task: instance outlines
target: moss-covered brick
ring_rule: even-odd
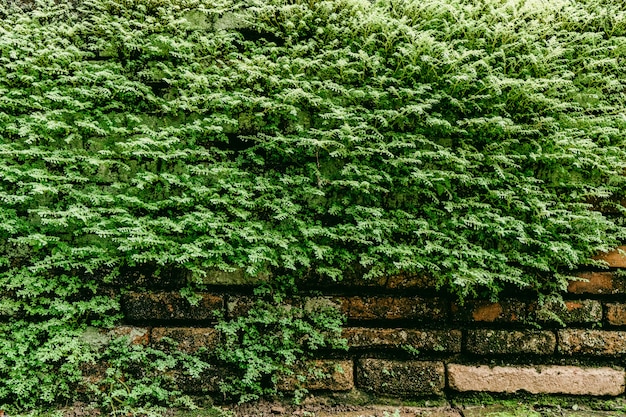
[[[213,328],[201,327],[156,327],[152,329],[152,343],[157,347],[167,346],[163,341],[164,337],[170,339],[177,343],[177,348],[183,352],[192,353],[204,348],[209,351],[215,349],[219,343],[220,337],[219,331]]]
[[[548,355],[554,353],[556,346],[556,337],[554,333],[550,331],[534,331],[530,330],[520,331],[479,329],[468,331],[467,340],[467,348],[468,352],[479,355],[504,354],[527,354]]]
[[[527,318],[529,307],[527,303],[519,300],[508,299],[495,303],[487,301],[469,301],[462,305],[456,303],[452,305],[452,316],[455,321],[466,322],[518,322]]]
[[[294,375],[283,375],[278,378],[277,386],[280,391],[293,391],[299,388],[304,388],[310,391],[348,391],[354,388],[354,365],[352,360],[312,360],[293,370],[298,374],[303,376],[302,382]]]
[[[595,257],[596,260],[600,260],[606,262],[610,268],[626,268],[626,246],[621,246],[609,252],[602,253]]]
[[[558,332],[559,341],[558,346],[558,352],[567,355],[585,355],[608,356],[616,356],[626,354],[626,331],[620,331],[595,330],[573,329],[563,329]]]
[[[216,311],[223,310],[224,306],[224,297],[220,295],[205,293],[200,294],[200,299],[194,306],[177,292],[166,292],[146,293],[132,292],[122,297],[122,308],[127,320],[134,322],[169,321],[173,321],[177,322],[184,321],[213,321],[217,319]]]
[[[443,362],[433,361],[402,361],[365,358],[357,361],[357,388],[379,395],[387,395],[403,397],[442,396],[445,385],[445,370]]]
[[[342,336],[347,339],[349,348],[374,349],[396,349],[406,347],[416,348],[420,351],[431,351],[457,353],[461,351],[462,334],[460,330],[423,330],[399,328],[374,328],[353,327],[344,329]]]
[[[233,286],[246,286],[257,285],[261,283],[266,282],[270,279],[270,275],[266,273],[251,275],[246,273],[243,269],[239,268],[232,271],[211,270],[207,270],[200,273],[196,272],[188,278],[193,282],[208,285]]]
[[[599,323],[602,319],[602,306],[600,301],[585,299],[583,300],[567,300],[562,303],[554,302],[547,303],[540,307],[532,306],[535,311],[535,318],[542,322],[557,322],[561,321],[566,324]]]
[[[606,303],[605,306],[605,311],[606,319],[609,324],[619,326],[626,325],[626,303]]]
[[[568,286],[567,291],[574,294],[622,294],[626,292],[626,282],[622,279],[618,278],[614,272],[583,272],[576,275],[583,280],[581,281],[571,281]]]
[[[388,297],[373,296],[371,297],[339,297],[338,301],[341,303],[341,308],[348,318],[354,320],[416,320],[420,321],[443,320],[447,316],[446,309],[446,305],[443,299],[439,298],[434,298],[430,299],[418,297]]]

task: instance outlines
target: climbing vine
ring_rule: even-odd
[[[624,241],[625,181],[626,13],[617,1],[566,0],[537,5],[535,1],[395,0],[243,0],[78,0],[71,2],[39,0],[32,3],[4,2],[0,5],[0,335],[0,404],[26,409],[74,397],[83,380],[82,365],[107,355],[80,337],[89,327],[108,328],[121,319],[118,296],[109,290],[122,281],[124,268],[176,266],[189,272],[189,294],[208,271],[242,269],[249,275],[289,276],[299,280],[322,276],[339,281],[346,273],[368,279],[398,272],[427,275],[460,298],[483,294],[494,298],[507,285],[546,295],[563,289],[568,273],[583,265],[602,266],[591,257]],[[179,356],[180,362],[159,362],[195,372],[203,365]],[[337,322],[329,319],[313,322],[317,331]],[[223,322],[224,330],[238,326]],[[169,396],[159,393],[163,405]]]

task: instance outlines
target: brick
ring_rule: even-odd
[[[493,322],[516,322],[526,319],[528,315],[528,305],[522,301],[514,300],[505,300],[495,303],[480,300],[476,301],[470,301],[463,305],[453,304],[452,309],[452,314],[455,321]]]
[[[559,352],[568,355],[579,354],[605,356],[613,356],[626,354],[626,332],[622,331],[590,330],[564,329],[559,331]]]
[[[396,290],[401,289],[413,289],[436,290],[437,286],[437,282],[431,278],[423,275],[401,274],[387,276],[371,279],[363,279],[361,274],[352,274],[354,275],[344,276],[341,281],[332,280],[319,277],[315,279],[308,278],[301,286],[315,289],[326,288],[369,288],[392,289]]]
[[[178,343],[177,347],[181,352],[192,353],[196,352],[200,349],[204,348],[209,351],[213,350],[218,346],[220,339],[220,333],[216,329],[203,327],[157,327],[152,329],[152,343],[158,346],[164,346],[163,339],[168,338],[173,340]]]
[[[201,299],[197,305],[192,305],[177,292],[140,293],[134,292],[126,295],[122,298],[122,307],[127,320],[135,322],[166,321],[213,321],[217,318],[214,311],[224,309],[224,301],[223,296],[205,293],[201,295]]]
[[[624,284],[623,280],[617,279],[613,272],[586,272],[577,274],[577,276],[587,281],[570,281],[567,291],[574,294],[621,294],[625,293],[626,287]]]
[[[247,274],[244,269],[237,269],[233,271],[223,271],[214,269],[204,271],[204,273],[193,273],[189,278],[190,281],[207,285],[238,286],[254,286],[268,281],[270,277],[268,273],[263,273],[256,275]]]
[[[314,360],[306,363],[304,367],[294,370],[304,376],[304,381],[299,382],[297,376],[293,375],[279,377],[277,384],[278,391],[293,391],[299,388],[305,388],[310,391],[318,391],[322,390],[329,391],[348,391],[354,388],[353,360]]]
[[[358,360],[357,371],[357,384],[359,388],[380,395],[385,395],[405,397],[432,396],[442,396],[445,385],[445,370],[443,362],[433,361],[398,361],[366,358]]]
[[[605,305],[606,311],[606,318],[609,324],[619,326],[626,325],[626,304],[622,303],[608,303]]]
[[[252,308],[254,307],[255,301],[259,298],[251,296],[230,296],[226,304],[226,309],[230,318],[247,316]],[[283,301],[283,305],[288,308],[290,307],[295,307],[302,308],[302,301],[294,299],[288,299]],[[320,299],[324,299],[326,297],[319,297]]]
[[[626,268],[626,254],[619,252],[626,252],[626,246],[619,246],[617,249],[597,255],[594,259],[606,262],[609,268]]]
[[[111,338],[123,337],[127,337],[130,343],[134,345],[148,345],[150,341],[150,329],[144,327],[126,326],[118,326],[108,331],[107,335]]]
[[[454,353],[459,353],[461,349],[462,332],[458,330],[432,330],[424,331],[412,329],[408,329],[396,328],[392,329],[386,328],[372,328],[354,327],[344,329],[342,335],[348,342],[349,348],[365,348],[370,349],[393,348],[401,348],[405,346],[409,346],[422,351],[432,351]]]
[[[467,340],[467,350],[471,353],[480,355],[503,354],[527,354],[546,355],[554,353],[556,346],[556,339],[555,334],[549,331],[518,331],[496,330],[481,329],[479,330],[469,330]]]
[[[446,311],[444,301],[438,298],[428,299],[417,297],[339,297],[338,301],[341,303],[342,311],[346,314],[349,319],[356,320],[416,320],[420,321],[443,320],[446,316]]]
[[[135,345],[148,345],[150,338],[150,329],[145,327],[125,326],[118,326],[111,329],[104,329],[93,327],[88,327],[81,336],[81,340],[87,343],[97,349],[103,348],[107,345],[114,339],[122,337],[127,337],[130,344]]]
[[[536,316],[537,320],[545,322],[552,322],[557,321],[557,318],[567,324],[584,323],[596,323],[602,321],[602,306],[599,300],[567,300],[563,305],[559,303],[547,303],[536,311]]]
[[[587,368],[572,366],[510,366],[506,367],[481,365],[475,366],[471,365],[449,364],[447,368],[449,387],[454,390],[464,392],[471,391],[505,393],[514,393],[520,391],[524,391],[534,394],[558,394],[604,396],[616,396],[624,393],[624,369],[603,367],[597,368]]]

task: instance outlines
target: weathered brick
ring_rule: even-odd
[[[237,269],[233,271],[223,271],[215,269],[207,270],[202,273],[194,273],[189,277],[190,281],[210,285],[237,286],[250,285],[256,285],[268,281],[270,277],[269,274],[265,273],[254,275],[247,274],[244,269]]]
[[[458,330],[431,330],[425,331],[413,329],[391,328],[367,328],[357,327],[355,328],[344,328],[342,336],[348,340],[348,346],[352,348],[367,348],[371,349],[390,348],[400,348],[405,346],[409,346],[422,351],[439,351],[444,352],[457,353],[461,351],[462,332]]]
[[[557,318],[568,324],[581,323],[596,323],[602,321],[602,306],[599,300],[570,300],[564,302],[564,305],[557,303],[548,303],[537,309],[536,318],[541,321],[548,322],[557,321]]]
[[[618,248],[609,252],[599,254],[593,259],[604,261],[608,264],[609,267],[614,268],[626,268],[626,254],[619,252],[626,252],[626,246],[619,246]]]
[[[391,320],[398,320],[402,319],[423,321],[444,319],[446,315],[445,303],[439,298],[428,299],[417,297],[339,297],[338,301],[341,303],[342,311],[346,314],[349,319],[358,320],[374,320],[378,319]]]
[[[622,279],[617,279],[613,272],[586,272],[577,274],[577,276],[587,281],[571,281],[568,286],[567,291],[576,294],[619,294],[626,292],[626,287]]]
[[[605,396],[616,396],[624,393],[624,370],[620,368],[587,368],[571,366],[509,366],[505,367],[481,365],[475,366],[471,365],[449,364],[447,368],[449,387],[454,390],[463,392],[470,391],[508,393],[513,393],[519,391],[526,391],[533,394],[559,394]]]
[[[183,352],[192,353],[197,351],[202,348],[209,350],[214,350],[219,343],[220,339],[220,334],[216,329],[203,327],[199,328],[193,327],[157,327],[152,329],[152,341],[155,345],[160,346],[164,338],[168,338],[173,340],[178,343],[177,348]]]
[[[626,304],[622,303],[608,303],[605,305],[606,311],[606,318],[609,324],[619,326],[626,325]]]
[[[452,309],[454,321],[494,322],[517,322],[525,319],[528,315],[528,305],[524,302],[516,300],[504,300],[497,303],[478,300],[480,301],[470,301],[463,305],[453,304]]]
[[[555,334],[549,331],[518,331],[496,330],[481,329],[477,330],[469,330],[467,340],[467,350],[472,353],[481,355],[500,354],[532,354],[545,355],[554,353],[556,346],[556,339]]]
[[[88,327],[81,336],[81,340],[89,344],[97,349],[104,347],[110,343],[114,339],[122,337],[128,338],[129,343],[135,345],[147,345],[150,340],[150,329],[145,327],[123,326],[118,326],[111,329],[104,329],[93,327]]]
[[[359,359],[357,369],[357,384],[359,388],[380,395],[388,395],[406,397],[429,396],[442,396],[445,385],[445,369],[442,362],[430,361],[400,361],[376,359]]]
[[[348,391],[354,389],[354,375],[353,370],[354,366],[352,360],[316,360],[307,362],[302,368],[295,370],[305,377],[304,381],[299,382],[295,375],[284,376],[280,377],[277,383],[278,390],[283,391],[293,391],[298,388],[304,388],[310,391],[318,391],[322,390],[333,391]]]
[[[201,299],[197,305],[192,305],[177,292],[140,293],[134,292],[124,296],[122,300],[122,307],[127,320],[135,322],[164,321],[212,321],[216,319],[215,311],[220,310],[224,308],[224,301],[223,296],[205,293],[201,295]]]
[[[558,348],[561,353],[570,355],[575,354],[597,355],[612,356],[626,354],[626,332],[622,331],[590,330],[568,329],[559,330],[559,343]]]
[[[363,279],[361,274],[344,276],[342,280],[338,282],[334,280],[320,277],[313,279],[309,278],[302,286],[316,289],[323,288],[361,288],[402,289],[413,289],[434,290],[438,287],[436,281],[429,277],[423,275],[401,274],[380,277],[373,279]]]
[[[126,326],[117,326],[107,332],[108,337],[112,338],[123,337],[127,337],[130,343],[136,345],[148,345],[150,341],[150,329],[144,327]]]
[[[226,307],[229,317],[233,318],[234,317],[247,316],[255,304],[256,298],[252,296],[230,296],[226,304]],[[298,299],[287,299],[283,301],[283,305],[288,308],[293,307],[302,308],[302,300]],[[320,301],[328,297],[319,297]]]

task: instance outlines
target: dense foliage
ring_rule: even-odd
[[[72,396],[81,377],[80,362],[96,360],[98,354],[78,336],[89,326],[110,326],[118,317],[119,303],[101,288],[118,277],[120,268],[147,265],[183,267],[200,281],[207,270],[242,268],[252,275],[264,273],[302,278],[321,275],[340,280],[343,274],[362,274],[363,279],[401,271],[428,275],[463,298],[478,292],[494,295],[509,284],[541,293],[553,293],[564,286],[564,274],[624,240],[623,206],[612,204],[625,196],[626,129],[626,13],[619,1],[563,0],[549,2],[468,0],[241,0],[78,0],[71,2],[43,0],[23,9],[0,2],[0,314],[0,400],[27,407]],[[604,210],[592,210],[591,204],[603,200]]]

